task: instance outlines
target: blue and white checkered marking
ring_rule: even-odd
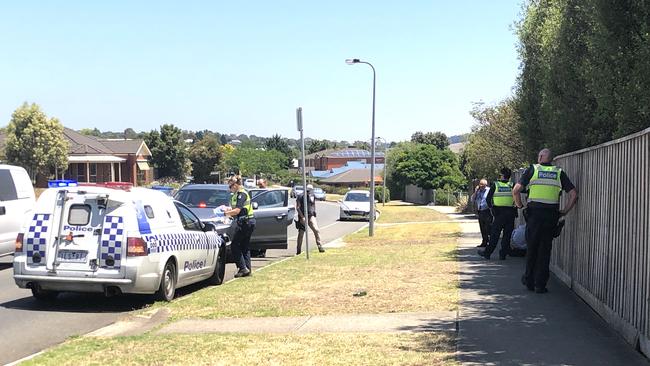
[[[46,259],[45,257],[47,240],[47,234],[50,224],[51,214],[35,214],[26,234],[25,243],[27,255],[27,264],[35,264],[32,260],[34,253],[38,253],[42,259],[38,264],[45,265]]]
[[[118,216],[106,216],[103,227],[100,251],[100,267],[111,269],[119,269],[121,265],[121,260],[123,255],[124,241],[124,225],[123,218]],[[111,267],[105,263],[109,256],[113,257],[114,263]]]
[[[207,233],[207,240],[205,234],[200,232],[194,233],[183,232],[181,233],[172,233],[152,235],[147,235],[143,237],[147,243],[149,254],[154,253],[160,253],[170,251],[208,249],[216,249],[220,247],[222,243],[221,238],[215,233]]]

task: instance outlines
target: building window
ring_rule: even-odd
[[[76,164],[77,168],[77,181],[82,182],[87,182],[86,177],[86,165],[84,164]]]
[[[95,163],[90,163],[89,166],[89,178],[90,178],[89,182],[96,183],[97,181],[97,164]]]

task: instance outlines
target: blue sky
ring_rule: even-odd
[[[24,101],[39,103],[48,115],[58,117],[66,127],[120,131],[130,127],[137,131],[154,129],[163,123],[173,123],[184,129],[269,136],[275,133],[294,138],[299,136],[295,129],[295,109],[302,106],[306,136],[349,141],[370,139],[372,71],[367,65],[346,65],[344,59],[354,57],[371,62],[377,70],[376,134],[392,141],[407,139],[415,131],[442,131],[449,135],[469,132],[474,120],[468,115],[474,101],[497,102],[511,95],[518,71],[515,36],[511,27],[519,17],[522,0],[474,1],[337,1],[313,2],[252,0],[243,2],[207,1],[155,1],[148,2],[106,1],[28,1],[2,2],[0,12],[0,126],[9,122],[12,112]]]

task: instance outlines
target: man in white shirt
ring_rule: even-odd
[[[487,198],[490,188],[488,187],[488,183],[486,179],[481,179],[478,186],[476,186],[475,191],[471,198],[475,204],[478,212],[478,218],[482,239],[482,243],[476,247],[486,247],[489,242],[489,235],[493,218],[487,203]]]

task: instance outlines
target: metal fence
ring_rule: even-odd
[[[579,199],[576,207],[567,217],[565,227],[560,237],[554,240],[551,263],[551,270],[620,333],[630,343],[641,350],[646,356],[650,355],[650,216],[650,128],[638,133],[600,145],[559,156],[555,160],[555,164],[563,168],[579,191]],[[562,206],[567,202],[564,194]]]

